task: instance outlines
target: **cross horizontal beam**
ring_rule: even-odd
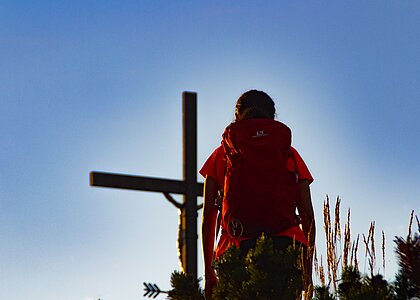
[[[99,172],[93,171],[95,172],[90,172],[90,186],[100,187],[117,188],[131,190],[147,191],[165,193],[182,194],[186,194],[188,186],[187,182],[179,180],[165,179],[149,177],[128,175]],[[194,183],[189,187],[193,189],[196,195],[202,197],[204,185],[203,183]]]

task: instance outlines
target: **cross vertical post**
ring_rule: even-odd
[[[186,185],[186,192],[184,196],[184,205],[182,209],[182,229],[185,234],[185,239],[181,253],[186,272],[197,277],[197,197],[196,185],[197,179],[197,97],[196,93],[184,92],[183,97],[183,178]]]

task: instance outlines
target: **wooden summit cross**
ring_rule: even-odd
[[[185,92],[182,94],[183,118],[183,180],[177,180],[109,173],[99,172],[90,172],[90,185],[98,187],[118,188],[132,190],[159,192],[163,193],[168,201],[175,205],[181,212],[180,230],[178,239],[181,262],[184,272],[192,275],[197,279],[197,210],[203,206],[197,206],[197,197],[203,195],[203,183],[197,183],[197,94],[192,92]],[[171,194],[183,194],[183,203],[178,203],[172,198]]]

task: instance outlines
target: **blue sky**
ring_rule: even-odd
[[[420,188],[418,183],[420,136],[420,3],[416,1],[261,1],[1,1],[0,6],[0,236],[0,299],[141,299],[143,281],[157,282],[162,288],[169,288],[169,274],[178,267],[176,248],[178,213],[160,194],[95,188],[89,187],[88,172],[95,170],[179,179],[182,175],[181,122],[181,93],[185,90],[198,92],[198,160],[200,166],[218,144],[224,127],[232,120],[235,100],[247,89],[256,88],[268,92],[275,100],[279,118],[293,129],[293,143],[304,158],[315,178],[312,193],[318,224],[318,243],[322,250],[322,203],[326,196],[342,198],[342,211],[352,208],[352,232],[367,233],[370,221],[376,221],[378,241],[382,229],[387,235],[386,277],[391,278],[396,270],[392,240],[395,235],[406,235],[410,210],[419,211]]]

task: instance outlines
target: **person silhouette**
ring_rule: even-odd
[[[239,232],[242,236],[234,236],[229,231],[229,227],[222,216],[221,227],[221,233],[215,250],[215,244],[219,230],[220,217],[218,218],[219,209],[215,202],[222,206],[226,200],[225,188],[227,164],[228,157],[226,151],[227,146],[223,144],[216,148],[206,161],[200,170],[200,174],[205,178],[204,187],[204,202],[202,224],[201,228],[204,266],[204,287],[206,298],[210,299],[214,288],[217,284],[217,277],[212,265],[215,259],[219,258],[232,245],[239,247],[243,256],[251,249],[255,247],[257,235],[240,232],[239,227],[238,220],[234,220],[232,224],[234,232]],[[298,219],[296,223],[289,222],[287,226],[276,228],[270,231],[270,236],[273,240],[274,247],[279,250],[284,250],[294,243],[302,243],[305,252],[304,277],[305,290],[312,284],[312,261],[315,236],[315,223],[310,191],[310,185],[314,180],[303,159],[295,148],[288,145],[287,168],[295,177],[297,189],[297,195],[293,212],[288,212],[290,218]],[[233,124],[258,122],[281,122],[275,121],[275,104],[271,97],[265,92],[256,90],[249,90],[240,96],[236,102],[235,117]],[[298,212],[298,218],[295,214],[296,208]],[[263,135],[261,131],[256,135]]]

